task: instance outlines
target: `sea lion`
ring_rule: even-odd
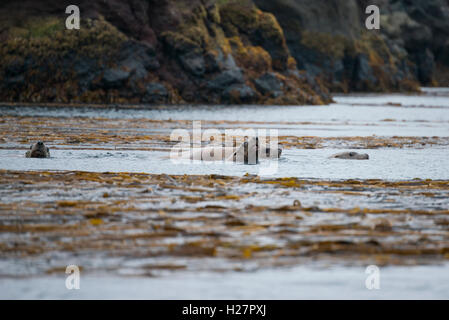
[[[356,152],[342,152],[344,153],[339,153],[332,156],[330,157],[333,158],[339,159],[354,160],[367,160],[369,159],[369,155],[367,154],[360,154]]]
[[[188,153],[183,155],[182,158],[189,158],[190,160],[213,161],[223,161],[236,162],[248,164],[257,164],[258,162],[257,141],[252,139],[252,140],[243,142],[241,145],[236,148],[234,147],[228,147],[220,145],[215,145],[204,147],[198,147],[191,150],[187,149],[183,151],[189,151]]]
[[[277,153],[273,153],[272,155],[271,149],[270,147],[266,147],[265,150],[265,157],[268,158],[280,158],[283,150],[280,148],[277,149]]]
[[[235,162],[242,162],[245,164],[258,164],[259,162],[258,142],[258,138],[254,139],[249,140],[251,141],[246,141],[233,153],[232,157],[228,158],[228,161],[231,160]]]
[[[45,146],[46,145],[42,142],[40,141],[35,144],[30,146],[30,150],[26,152],[26,157],[29,158],[49,158],[50,156],[49,148]]]
[[[257,136],[256,138],[252,138],[248,141],[245,141],[233,155],[231,160],[235,161],[242,162],[246,164],[255,164],[259,163],[259,158],[266,159],[279,159],[282,153],[282,149],[280,148],[277,149],[277,152],[271,152],[271,148],[266,146],[262,149],[259,143],[259,139]],[[240,153],[240,156],[237,155]],[[237,160],[240,159],[240,161]]]
[[[178,151],[187,151],[181,158],[193,160],[212,161],[222,161],[224,160],[232,162],[238,162],[246,164],[256,164],[259,162],[259,158],[279,158],[282,153],[282,149],[278,148],[277,152],[271,155],[271,149],[265,146],[264,150],[260,150],[259,145],[259,139],[256,137],[242,143],[238,148],[221,145],[212,145],[205,147],[192,148],[194,150],[182,149]]]

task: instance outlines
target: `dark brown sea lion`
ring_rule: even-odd
[[[356,152],[342,152],[344,153],[339,153],[332,156],[330,157],[333,158],[339,159],[354,160],[367,160],[369,159],[369,155],[367,154],[360,154]]]
[[[259,161],[258,143],[258,139],[254,139],[256,140],[251,140],[250,142],[246,141],[242,144],[232,156],[232,161],[237,162],[242,162],[245,164],[257,164]]]
[[[233,161],[241,162],[242,160],[246,164],[256,164],[259,162],[259,158],[266,159],[276,158],[280,158],[283,149],[279,148],[278,147],[277,152],[271,152],[271,148],[266,146],[262,149],[259,143],[259,138],[257,137],[244,142],[241,146],[233,155]],[[240,152],[240,157],[236,155]],[[240,159],[240,161],[237,160]]]
[[[280,148],[277,149],[277,153],[271,154],[271,148],[267,147],[266,149],[265,147],[266,154],[266,158],[280,158],[282,154],[282,151],[284,151]]]
[[[26,152],[26,157],[29,158],[49,158],[50,156],[49,148],[45,146],[46,145],[42,142],[40,141],[35,144],[31,146],[30,145],[30,150]]]

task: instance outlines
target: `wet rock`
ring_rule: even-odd
[[[203,56],[203,55],[195,53],[196,52],[192,52],[183,55],[179,58],[184,68],[185,69],[190,73],[196,76],[201,76],[205,73],[206,67],[205,60]]]
[[[122,63],[122,67],[126,70],[129,70],[130,74],[132,74],[132,79],[135,80],[141,79],[145,78],[148,73],[148,71],[140,61],[131,59],[128,59]]]
[[[354,85],[358,90],[366,90],[368,83],[375,83],[377,80],[373,73],[373,71],[369,63],[368,56],[365,54],[359,54],[355,59],[355,65],[353,77]]]
[[[208,82],[207,86],[211,89],[216,90],[223,90],[227,89],[230,85],[244,82],[244,78],[241,70],[237,68],[234,69],[228,70],[226,70],[219,74],[214,78]]]
[[[4,80],[0,92],[2,100],[26,100],[32,98],[41,101],[93,102],[104,103],[166,100],[166,94],[159,90],[154,94],[144,86],[151,79],[159,79],[178,92],[170,97],[172,102],[220,103],[225,90],[234,85],[243,84],[256,71],[262,73],[269,70],[286,69],[290,57],[282,30],[273,14],[260,10],[250,2],[244,4],[227,2],[216,6],[215,1],[183,0],[146,1],[134,0],[130,1],[112,0],[107,2],[88,1],[83,4],[83,10],[86,14],[85,24],[74,38],[66,39],[69,43],[52,41],[62,31],[50,28],[40,37],[36,37],[31,48],[29,38],[20,36],[21,40],[17,43],[7,36],[8,30],[1,32],[6,34],[1,46],[0,77]],[[33,67],[23,67],[22,62],[9,66],[18,57],[25,58],[29,53],[37,61]],[[44,8],[40,11],[36,24],[52,21],[53,14]],[[224,24],[231,26],[236,22],[238,35],[232,39],[226,33]],[[16,89],[22,78],[14,78],[23,73],[26,93],[21,93]],[[242,101],[252,96],[252,88],[240,89]],[[13,9],[13,15],[20,14],[12,5],[0,9],[0,14],[6,15]],[[25,0],[24,6],[37,8],[31,0]],[[315,90],[309,89],[303,95],[316,96]],[[23,14],[24,21],[33,16],[27,12]],[[263,103],[269,100],[267,96],[256,102]],[[9,83],[4,75],[9,72]],[[245,18],[254,19],[254,25]],[[2,89],[6,86],[10,86],[7,91]],[[71,89],[60,91],[62,87]],[[14,57],[9,53],[14,50]]]
[[[161,34],[164,46],[167,52],[174,56],[178,54],[182,54],[190,52],[197,50],[201,51],[197,43],[186,37],[182,34],[177,32],[169,31]]]
[[[438,60],[439,60],[444,64],[449,66],[449,38],[447,41],[442,47],[438,54]]]
[[[221,51],[217,54],[212,52],[207,52],[204,57],[205,66],[206,68],[206,72],[211,73],[216,72],[220,70],[219,60],[221,60],[223,59],[223,55]]]
[[[382,17],[381,23],[384,33],[390,38],[394,39],[401,38],[403,32],[409,30],[411,31],[419,27],[419,23],[413,20],[406,12],[402,11],[394,11],[388,14],[387,14]]]
[[[85,92],[92,87],[92,83],[95,78],[99,73],[97,62],[93,59],[85,57],[78,57],[74,59],[72,69],[76,75],[78,79],[81,92]]]
[[[85,58],[79,58],[74,61],[73,66],[73,70],[77,76],[82,76],[88,74],[96,65],[95,66],[95,62],[93,59]]]
[[[217,52],[210,52],[206,53],[205,58],[206,68],[208,72],[212,72],[228,70],[234,70],[238,69],[233,56],[230,54],[224,55],[222,51],[221,50],[217,50]]]
[[[160,65],[157,58],[155,57],[155,53],[154,49],[150,46],[146,44],[133,41],[126,41],[122,46],[120,53],[120,59],[125,64],[130,61],[136,61],[140,63],[145,68],[149,70],[154,70],[159,69]]]
[[[159,69],[160,65],[155,55],[154,49],[147,45],[142,43],[138,43],[134,41],[127,41],[122,47],[119,57],[120,61],[119,66],[129,71],[134,79],[139,79],[143,78],[147,75],[148,71],[153,71]]]
[[[449,20],[444,18],[448,16],[447,3],[440,0],[421,1],[409,0],[382,0],[379,4],[382,8],[380,41],[369,39],[364,31],[365,7],[370,3],[366,1],[340,1],[336,0],[324,1],[305,0],[300,2],[293,0],[277,1],[255,0],[256,4],[263,10],[274,14],[282,27],[290,53],[296,59],[299,69],[305,70],[311,75],[320,77],[332,90],[359,91],[371,90],[382,91],[396,89],[401,86],[396,79],[401,78],[416,82],[417,76],[411,72],[411,67],[402,68],[404,59],[409,59],[409,65],[418,63],[421,57],[415,53],[429,47],[436,57],[434,49],[436,43],[449,37],[449,27],[443,27]],[[360,53],[376,58],[376,73],[373,73],[364,57],[355,57]],[[382,40],[385,44],[393,40],[395,48],[388,53],[383,47]],[[346,61],[355,59],[351,64]]]
[[[118,88],[124,85],[128,79],[130,75],[130,73],[131,72],[120,69],[107,69],[106,71],[105,69],[102,79],[102,83],[103,87],[107,89],[114,88]]]
[[[26,80],[25,74],[28,70],[37,68],[37,67],[33,58],[28,56],[27,58],[18,57],[5,66],[3,80],[1,84],[0,82],[0,87],[4,87],[9,89],[12,88],[21,88],[26,85],[25,78]]]
[[[167,88],[163,85],[159,83],[150,83],[146,85],[146,89],[145,94],[142,100],[143,103],[163,103],[168,101],[169,95]]]
[[[234,85],[225,90],[222,96],[224,102],[231,103],[249,103],[254,102],[254,101],[257,97],[257,93],[250,87],[244,84],[237,84],[239,85]]]
[[[219,60],[219,68],[222,70],[234,70],[238,69],[234,57],[230,54],[229,54],[224,57],[224,58]]]
[[[270,13],[261,11],[251,4],[235,2],[223,4],[220,8],[221,21],[225,32],[228,37],[234,37],[242,35],[249,40],[253,45],[261,47],[270,54],[272,61],[272,65],[273,69],[283,71],[287,70],[287,65],[289,54],[282,29],[274,16]]]
[[[24,72],[26,69],[25,61],[22,59],[18,58],[18,59],[13,60],[10,64],[5,67],[5,75],[13,77],[18,75]]]
[[[10,86],[13,87],[18,87],[23,85],[25,80],[25,79],[24,75],[18,75],[14,76],[6,77],[4,80],[4,85],[8,87]]]
[[[277,84],[261,77],[250,84],[260,94],[261,104],[284,93],[278,103],[300,90],[304,103],[326,102],[330,99],[320,99],[327,90],[350,91],[364,90],[384,91],[418,87],[417,78],[424,84],[435,83],[435,74],[445,72],[434,72],[436,65],[449,66],[449,6],[446,0],[379,0],[382,10],[381,31],[368,33],[364,27],[366,0],[302,0],[274,0],[226,1],[219,4],[215,1],[185,0],[143,1],[139,0],[83,1],[83,10],[86,14],[86,25],[73,39],[63,38],[72,43],[52,41],[59,31],[48,28],[38,37],[33,36],[35,30],[26,30],[28,23],[34,21],[42,26],[53,19],[54,5],[65,9],[62,4],[43,5],[39,10],[32,0],[23,0],[23,7],[35,9],[22,13],[10,3],[0,8],[0,16],[9,17],[1,31],[0,76],[3,80],[0,95],[1,100],[14,101],[32,99],[41,100],[113,102],[141,100],[146,93],[144,83],[150,79],[161,79],[179,93],[171,97],[177,102],[220,103],[223,92],[232,86],[274,70],[286,77],[283,82],[286,87],[278,90]],[[290,81],[288,74],[298,69],[315,79],[319,85],[304,85],[299,81]],[[29,56],[36,61],[31,65],[25,63]],[[52,91],[49,87],[74,88]],[[22,29],[23,36],[14,32],[18,26]],[[16,21],[23,17],[22,28]],[[17,90],[23,80],[25,88]],[[34,38],[30,47],[30,36]]]
[[[277,97],[283,94],[282,89],[282,82],[278,79],[274,73],[267,73],[253,81],[256,88],[261,94],[265,95],[269,95],[273,97]]]
[[[344,64],[342,59],[337,59],[339,60],[334,61],[332,68],[332,72],[333,76],[332,81],[333,79],[334,84],[336,84],[344,80],[345,70]]]
[[[427,49],[422,52],[418,53],[416,58],[418,71],[418,77],[422,84],[431,84],[433,79],[433,75],[435,70],[435,59],[433,53],[428,49]]]
[[[405,44],[405,48],[410,52],[415,52],[422,49],[424,47],[428,47],[431,45],[432,37],[432,33],[431,29],[424,25],[416,24],[418,25],[409,26],[405,29],[401,36]]]

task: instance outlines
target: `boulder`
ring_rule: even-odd
[[[159,83],[155,82],[152,82],[147,84],[145,90],[145,94],[142,100],[142,102],[147,103],[164,103],[168,101],[169,95],[167,88],[163,85]]]
[[[233,56],[230,54],[225,55],[220,48],[216,51],[208,52],[205,54],[205,58],[206,68],[208,72],[213,72],[238,69]]]
[[[131,72],[120,69],[106,69],[103,74],[102,81],[102,85],[105,89],[118,88],[119,88],[125,84],[128,79],[130,75],[130,73]]]
[[[205,60],[202,54],[198,54],[194,51],[183,55],[179,58],[181,63],[185,70],[194,75],[199,77],[200,76],[204,75],[206,68]]]
[[[250,87],[244,84],[236,84],[238,85],[233,85],[226,89],[223,93],[222,98],[224,102],[229,103],[249,103],[254,102],[257,97],[257,93]]]
[[[435,69],[435,59],[433,53],[428,49],[418,53],[416,58],[417,64],[418,73],[418,77],[421,83],[426,84],[431,84],[432,82]]]
[[[359,90],[366,90],[366,85],[369,83],[375,83],[377,80],[373,73],[373,71],[369,63],[368,56],[365,54],[358,54],[355,59],[355,65],[353,77],[354,86]]]
[[[275,98],[283,94],[282,87],[282,82],[278,79],[274,73],[265,73],[265,74],[258,78],[253,81],[256,88],[262,95],[268,95]]]
[[[158,60],[155,56],[154,49],[150,46],[146,44],[133,41],[128,41],[123,44],[119,54],[119,61],[118,65],[122,68],[125,69],[131,73],[134,79],[139,79],[143,78],[147,75],[148,71],[153,71],[159,69],[160,65]]]
[[[236,69],[227,70],[223,71],[208,82],[207,87],[213,90],[222,90],[220,91],[227,89],[230,85],[244,82],[244,79],[242,71],[238,68],[234,68]]]
[[[79,82],[79,87],[82,93],[88,90],[92,87],[92,82],[99,73],[97,62],[93,59],[86,57],[76,57],[73,61],[72,69],[76,75]]]
[[[25,79],[24,75],[18,75],[14,76],[6,77],[4,80],[4,84],[7,87],[11,86],[12,87],[20,87],[24,85]]]

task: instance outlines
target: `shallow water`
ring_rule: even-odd
[[[449,225],[447,217],[449,168],[449,89],[425,88],[420,95],[348,95],[335,97],[336,103],[326,106],[135,106],[131,108],[0,106],[0,171],[2,178],[0,193],[0,260],[0,298],[120,298],[231,299],[360,298],[449,299],[448,275]],[[280,161],[264,160],[258,165],[212,162],[173,162],[167,158],[172,144],[168,138],[173,129],[193,130],[191,120],[202,120],[202,128],[278,128],[284,151]],[[79,292],[65,290],[62,266],[74,262],[87,269]],[[372,263],[382,264],[381,290],[366,290],[364,267]],[[24,154],[29,144],[43,139],[52,151],[50,159],[26,159]],[[332,154],[350,150],[370,154],[367,161],[328,159]],[[251,175],[300,178],[309,180],[282,180],[266,183]],[[221,178],[206,176],[210,174],[241,177],[248,173],[248,178]],[[123,171],[165,175],[126,175]],[[118,174],[95,174],[100,172],[114,172]]]
[[[402,94],[393,94],[389,95],[375,94],[356,94],[335,96],[334,99],[337,103],[353,105],[370,105],[374,106],[393,105],[396,107],[430,108],[449,108],[449,92],[448,88],[423,88],[421,94],[410,94],[406,95]]]
[[[200,106],[140,107],[136,109],[67,107],[0,107],[0,114],[10,117],[20,117],[16,128],[11,126],[12,118],[0,125],[9,133],[0,144],[0,169],[17,170],[67,170],[162,173],[173,174],[204,174],[217,173],[233,175],[274,173],[275,177],[295,177],[341,179],[355,178],[366,179],[374,178],[381,179],[449,179],[449,107],[449,96],[447,88],[436,89],[424,89],[424,93],[419,95],[348,95],[335,97],[337,103],[326,106]],[[279,129],[279,136],[290,137],[281,143],[294,142],[291,148],[286,148],[280,161],[263,161],[257,166],[216,163],[174,163],[166,159],[170,153],[145,149],[150,148],[169,151],[173,144],[167,144],[164,140],[175,129],[185,129],[192,133],[192,124],[189,120],[203,120],[202,128],[217,128],[224,133],[226,128]],[[26,159],[22,156],[29,145],[22,143],[33,135],[45,135],[52,154],[52,159]],[[333,153],[342,152],[341,148],[370,154],[370,161],[347,161],[328,159]],[[296,137],[329,137],[333,139],[322,139],[311,147],[296,144]],[[419,137],[407,146],[400,145],[406,137]],[[376,144],[363,142],[366,138],[383,140]],[[96,141],[90,137],[99,132],[105,133]],[[429,144],[429,137],[438,137],[439,141]],[[145,122],[145,118],[152,121],[173,119],[177,121]],[[33,127],[32,122],[43,121],[38,128]],[[81,134],[87,141],[75,142]],[[353,140],[335,140],[336,136]],[[387,105],[401,101],[401,106]],[[413,103],[420,106],[414,108],[408,107]],[[269,171],[263,169],[268,167],[274,168]]]
[[[232,299],[261,299],[395,299],[449,299],[449,267],[444,266],[390,267],[380,269],[380,289],[368,290],[365,285],[366,276],[364,268],[324,267],[302,267],[258,271],[251,273],[235,273],[219,274],[213,273],[172,275],[159,278],[111,277],[93,276],[81,277],[80,290],[66,290],[65,285],[65,278],[55,277],[42,277],[18,280],[10,279],[0,279],[0,299]]]
[[[357,150],[357,152],[369,154],[370,160],[365,161],[329,159],[331,155],[343,151],[338,149],[306,149],[284,150],[281,160],[262,160],[259,165],[247,165],[224,162],[174,161],[168,159],[169,152],[94,150],[53,150],[49,159],[33,159],[23,158],[23,150],[0,150],[0,169],[13,170],[59,170],[105,172],[135,172],[178,175],[187,174],[201,175],[206,174],[220,174],[234,176],[242,176],[247,173],[263,176],[329,179],[372,179],[403,180],[419,178],[424,179],[449,179],[449,150],[445,148],[434,148],[430,149],[387,149]]]
[[[338,102],[327,106],[187,106],[147,107],[141,106],[135,109],[110,108],[66,107],[0,107],[0,114],[18,116],[75,118],[80,117],[114,119],[189,120],[217,121],[262,122],[258,125],[250,125],[250,127],[279,128],[281,135],[290,134],[298,135],[335,136],[381,135],[388,136],[449,136],[449,105],[449,97],[426,95],[413,96],[401,95],[352,95],[334,98]],[[403,101],[419,102],[420,107],[410,108],[406,106],[388,106],[389,102],[393,103],[398,100]],[[217,128],[234,127],[238,125],[218,125]],[[447,107],[430,108],[435,104]],[[191,130],[193,125],[189,124],[185,129]]]

